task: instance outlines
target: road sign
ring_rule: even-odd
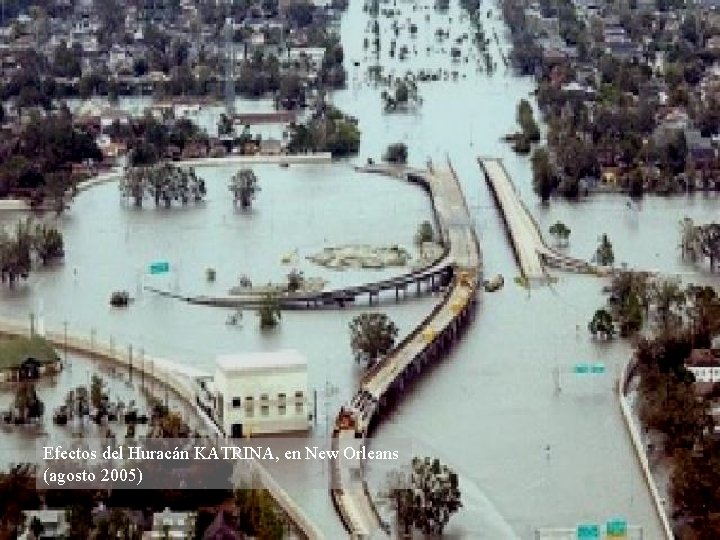
[[[169,262],[165,261],[157,261],[150,264],[149,269],[149,274],[160,274],[169,272],[170,267],[169,266]]]
[[[612,519],[607,521],[606,528],[606,533],[608,538],[618,539],[619,538],[627,538],[627,522],[622,519]]]
[[[574,374],[604,374],[606,371],[606,366],[602,363],[579,363],[574,365],[573,370]]]
[[[577,374],[585,374],[590,372],[590,365],[586,363],[579,363],[574,366],[573,372]]]
[[[577,540],[600,540],[600,526],[593,524],[581,524],[577,526]]]

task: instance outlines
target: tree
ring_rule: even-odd
[[[277,297],[270,294],[265,295],[261,304],[257,312],[260,319],[260,328],[263,329],[273,328],[278,324],[281,318],[281,311]]]
[[[538,142],[540,139],[540,132],[536,122],[534,120],[532,107],[528,101],[522,98],[518,105],[516,119],[521,128],[523,135],[528,142]]]
[[[540,196],[543,201],[548,201],[552,193],[557,186],[557,181],[550,160],[548,151],[544,148],[537,148],[531,158],[533,174],[533,188],[536,194]]]
[[[224,113],[222,113],[219,118],[218,125],[218,133],[220,136],[227,135],[232,135],[234,130],[232,118]]]
[[[14,236],[10,236],[5,230],[0,230],[0,280],[4,283],[8,283],[12,287],[18,279],[28,279],[31,268],[32,240],[31,223],[28,219],[17,223]]]
[[[407,164],[408,151],[407,146],[403,143],[391,143],[387,148],[383,158],[387,162],[395,164]]]
[[[154,200],[156,207],[163,205],[168,209],[172,206],[173,201],[180,201],[183,206],[187,205],[190,201],[200,203],[206,194],[205,180],[196,175],[194,168],[180,168],[168,162],[149,166],[128,167],[120,181],[120,192],[124,199],[132,199],[135,206],[141,208],[145,197],[149,197]]]
[[[249,536],[271,540],[281,540],[284,536],[284,522],[273,499],[266,489],[238,489],[235,493],[235,503],[238,513],[238,522],[243,533]]]
[[[240,206],[245,209],[250,207],[257,194],[261,189],[258,185],[258,180],[254,172],[250,169],[242,169],[232,177],[229,189],[233,194],[235,204],[240,202]]]
[[[398,523],[402,528],[405,535],[411,535],[413,527],[427,535],[441,535],[451,516],[462,507],[458,475],[452,470],[437,459],[415,457],[412,461],[410,476],[399,486],[393,487],[391,493],[395,506]]]
[[[64,256],[64,242],[62,233],[54,227],[43,224],[36,226],[33,241],[33,246],[44,267],[53,260],[63,258]]]
[[[434,233],[432,224],[428,221],[423,221],[418,227],[415,237],[415,244],[419,246],[425,243],[434,241]]]
[[[667,330],[675,310],[685,302],[685,295],[680,286],[679,281],[667,279],[663,279],[654,283],[651,289],[651,296],[663,329]]]
[[[699,240],[700,250],[703,256],[709,258],[711,272],[715,270],[716,262],[720,260],[720,224],[710,223],[699,227]]]
[[[561,222],[559,221],[549,227],[549,233],[555,237],[558,245],[563,244],[567,245],[569,237],[571,233],[571,229]]]
[[[91,378],[90,397],[90,401],[92,405],[96,408],[100,408],[102,404],[103,400],[103,391],[104,383],[101,377],[97,375],[93,374]]]
[[[303,272],[296,269],[292,269],[287,275],[288,285],[288,292],[295,292],[299,290],[303,286],[304,280],[304,276]]]
[[[679,223],[681,239],[680,245],[683,260],[684,258],[689,257],[691,261],[695,261],[701,255],[700,242],[700,230],[695,225],[693,220],[688,217],[684,217]]]
[[[91,507],[82,505],[76,504],[67,508],[66,512],[69,529],[69,533],[68,538],[72,540],[78,540],[90,538],[92,520]]]
[[[593,336],[599,336],[611,340],[615,333],[614,322],[611,314],[606,310],[601,308],[597,310],[588,325],[588,329]]]
[[[593,260],[597,262],[600,266],[612,266],[615,260],[612,245],[605,233],[601,237],[599,246],[596,250]]]
[[[385,313],[366,313],[355,317],[349,325],[351,340],[351,348],[355,357],[358,362],[364,361],[371,365],[382,355],[387,354],[393,347],[398,333],[398,329],[393,321]]]

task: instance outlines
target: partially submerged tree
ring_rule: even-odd
[[[407,480],[392,488],[391,495],[395,505],[398,524],[401,528],[404,535],[411,535],[414,528],[427,535],[441,535],[449,521],[450,517],[462,507],[458,476],[455,472],[438,460],[427,457],[423,459],[415,457],[412,461],[412,470]]]
[[[555,237],[558,245],[565,245],[568,243],[569,237],[571,233],[571,229],[561,222],[559,221],[549,227],[549,233]]]
[[[615,329],[612,315],[606,310],[601,308],[597,310],[588,325],[588,329],[593,336],[599,336],[610,340],[615,334]]]
[[[180,202],[184,206],[191,202],[201,202],[206,194],[205,181],[196,175],[194,168],[182,168],[169,163],[127,168],[120,182],[120,190],[123,198],[127,200],[131,199],[136,207],[142,207],[144,199],[147,197],[152,199],[157,207],[163,204],[167,209],[171,207],[173,202]]]
[[[259,317],[261,330],[276,327],[281,318],[281,311],[277,297],[268,293],[264,298],[257,312]]]
[[[19,220],[12,233],[0,228],[0,281],[12,286],[20,279],[27,279],[30,273],[34,257],[40,260],[43,265],[64,256],[64,247],[62,233],[54,227],[43,224],[33,227],[32,219]]]
[[[365,313],[355,317],[349,325],[351,338],[351,347],[357,362],[364,361],[370,364],[375,363],[379,357],[388,353],[394,345],[398,333],[398,329],[393,321],[385,313]]]
[[[607,234],[603,234],[601,237],[599,246],[597,248],[593,258],[600,266],[612,266],[615,260],[612,243],[609,240]]]
[[[407,146],[403,143],[391,143],[387,148],[383,157],[386,162],[396,164],[407,164],[408,151]]]
[[[229,189],[233,194],[235,204],[239,203],[242,208],[249,208],[258,193],[261,189],[258,184],[258,180],[254,172],[250,169],[240,169],[231,179]]]
[[[33,246],[43,265],[47,265],[51,261],[64,257],[64,242],[62,233],[56,228],[44,224],[36,226],[33,241]]]
[[[44,405],[37,395],[34,384],[27,382],[22,382],[17,386],[14,399],[14,405],[20,418],[24,421],[39,418],[44,415]]]
[[[421,246],[425,243],[434,241],[434,233],[432,225],[429,221],[423,221],[418,227],[415,237],[415,241],[416,245]]]

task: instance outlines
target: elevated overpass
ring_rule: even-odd
[[[570,257],[548,247],[543,239],[538,225],[524,204],[501,160],[496,158],[481,157],[477,159],[503,218],[511,244],[523,276],[530,281],[543,281],[548,279],[547,268],[551,267],[581,273],[600,275],[607,275],[613,271],[612,267],[596,265],[584,260]]]
[[[453,273],[442,299],[429,315],[389,354],[366,373],[356,395],[350,404],[341,408],[333,432],[332,447],[342,453],[347,447],[356,448],[366,445],[368,435],[383,411],[388,409],[396,399],[401,397],[407,384],[427,365],[442,358],[470,320],[476,304],[478,287],[482,276],[481,254],[474,227],[460,184],[449,162],[447,167],[437,168],[430,166],[428,172],[407,174],[416,176],[416,181],[424,182],[430,191],[436,207],[439,227],[448,250],[447,257]],[[336,508],[351,537],[367,539],[389,533],[389,524],[383,523],[376,510],[364,480],[363,467],[356,462],[340,459],[333,462],[331,493]]]

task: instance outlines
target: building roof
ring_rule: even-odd
[[[687,368],[696,367],[720,367],[720,359],[709,349],[693,349],[689,357],[686,359],[685,364]]]
[[[216,365],[221,371],[228,372],[236,372],[261,370],[272,370],[276,369],[306,367],[308,362],[305,357],[295,350],[282,350],[273,352],[259,352],[235,354],[227,354],[216,356]]]
[[[38,335],[32,338],[18,337],[5,339],[0,342],[0,370],[17,369],[26,361],[31,358],[42,364],[57,362],[59,357],[50,343]]]

